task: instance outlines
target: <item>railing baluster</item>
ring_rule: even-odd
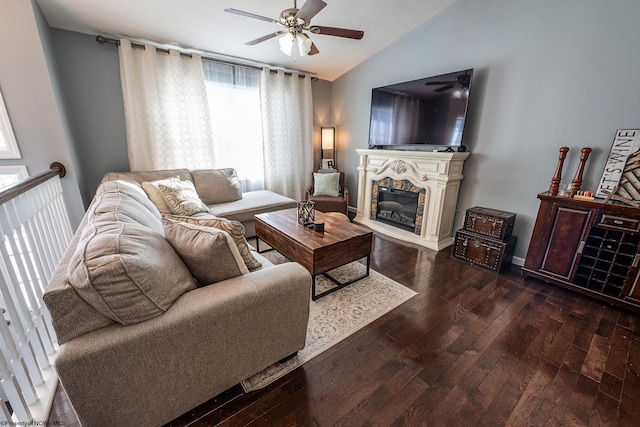
[[[46,421],[48,414],[44,413],[50,408],[49,404],[57,386],[57,377],[51,363],[57,352],[57,341],[49,313],[42,299],[44,290],[72,237],[73,233],[64,203],[60,177],[64,175],[64,166],[53,163],[50,169],[0,191],[0,308],[0,370],[0,420],[13,422]],[[13,415],[6,408],[11,406]]]
[[[2,377],[0,380],[2,387],[6,394],[13,410],[16,414],[18,419],[21,421],[30,421],[33,419],[29,410],[28,405],[21,391],[21,387],[12,370],[7,363],[3,353],[0,351],[0,374]]]
[[[42,369],[49,368],[49,362],[47,354],[52,354],[54,351],[53,345],[50,340],[41,311],[41,300],[38,296],[44,291],[45,284],[41,283],[45,279],[42,271],[37,272],[36,258],[40,258],[37,254],[37,247],[31,246],[27,240],[26,230],[24,225],[28,224],[29,218],[25,215],[21,216],[21,200],[26,195],[22,195],[17,198],[6,203],[5,206],[10,205],[13,209],[13,213],[18,219],[20,224],[14,224],[14,227],[18,226],[20,228],[14,228],[14,240],[22,255],[21,259],[27,274],[27,276],[23,276],[22,286],[24,295],[28,298],[30,305],[30,319],[35,327],[34,333],[40,334],[40,340],[45,352],[41,355],[36,351]],[[40,188],[36,188],[31,191],[36,191]],[[23,280],[27,277],[31,280]]]
[[[15,237],[15,231],[11,234],[0,225],[0,232],[7,237],[8,245],[13,255],[13,264],[19,268],[16,272],[12,265],[5,265],[10,277],[12,286],[9,290],[13,297],[15,302],[14,304],[24,325],[24,330],[27,336],[25,343],[29,345],[39,361],[43,369],[49,366],[48,358],[40,340],[38,339],[31,313],[34,308],[29,283],[30,278],[27,273],[25,267],[25,263],[22,258]],[[27,356],[25,354],[30,372],[34,375],[40,370],[37,366],[31,366]],[[9,256],[6,246],[0,251],[3,256]],[[2,207],[3,213],[7,214],[6,204]],[[12,316],[13,321],[19,320]],[[35,382],[37,377],[33,377]],[[22,281],[18,279],[22,277]]]
[[[16,347],[12,334],[9,328],[8,323],[3,313],[0,313],[0,337],[2,344],[2,351],[4,359],[10,367],[12,372],[19,384],[22,393],[27,404],[31,405],[37,401],[35,386],[30,378],[25,365],[24,360]]]
[[[0,422],[2,422],[4,426],[5,425],[10,425],[10,422],[12,422],[11,416],[6,405],[6,401],[5,400],[0,398]]]

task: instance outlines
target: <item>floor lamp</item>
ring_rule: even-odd
[[[335,168],[335,160],[334,156],[335,148],[335,127],[321,127],[321,137],[322,159],[322,169],[331,169]]]

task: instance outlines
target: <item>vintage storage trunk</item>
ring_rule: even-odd
[[[491,238],[461,229],[456,232],[456,235],[453,256],[493,270],[499,272],[510,265],[512,260],[514,250],[517,239],[517,236],[510,236],[503,241]]]
[[[515,222],[516,214],[488,208],[480,207],[473,207],[466,211],[464,227],[465,230],[484,235],[501,240],[504,240],[511,236]]]

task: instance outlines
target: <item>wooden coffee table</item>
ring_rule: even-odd
[[[290,260],[299,263],[311,273],[312,279],[312,299],[315,300],[355,282],[369,275],[370,267],[370,258],[373,232],[358,225],[325,215],[321,212],[315,211],[316,221],[321,220],[325,223],[325,232],[317,232],[297,222],[297,209],[287,209],[255,215],[254,222],[257,237],[278,251]],[[341,282],[329,275],[327,271],[366,257],[366,270],[365,274],[345,282]],[[318,274],[322,274],[338,286],[317,294],[315,279]]]

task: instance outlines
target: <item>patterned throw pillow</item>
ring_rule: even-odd
[[[198,195],[192,182],[188,181],[178,181],[159,182],[158,186],[162,193],[172,213],[176,214],[189,216],[199,213],[208,212],[208,208],[201,200]]]
[[[175,222],[164,219],[163,224],[166,238],[180,256],[198,282],[203,285],[207,285],[245,274],[249,272],[234,242],[228,233],[220,229],[181,222]]]
[[[255,259],[251,253],[250,247],[245,238],[245,231],[243,226],[240,222],[230,220],[223,218],[196,218],[185,216],[179,216],[171,215],[164,218],[174,222],[182,222],[220,229],[227,232],[231,237],[235,243],[246,266],[250,270],[258,268],[263,265]]]
[[[142,187],[147,196],[157,208],[161,214],[168,214],[172,213],[172,212],[163,195],[158,185],[161,183],[170,182],[175,182],[181,179],[177,176],[165,179],[154,181],[146,181],[141,184]]]

